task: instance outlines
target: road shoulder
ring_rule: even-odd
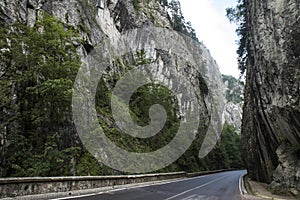
[[[268,189],[268,184],[255,181],[251,180],[249,177],[245,176],[244,178],[244,182],[246,190],[247,190],[248,194],[244,195],[245,198],[243,199],[248,200],[263,199],[280,200],[291,200],[296,199],[295,197],[291,196],[285,196],[272,194]]]

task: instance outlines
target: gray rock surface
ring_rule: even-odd
[[[243,144],[243,149],[248,170],[251,178],[255,180],[272,183],[272,190],[276,192],[284,188],[295,195],[299,195],[300,187],[299,169],[300,119],[300,82],[299,78],[300,70],[300,59],[299,55],[300,51],[300,20],[300,2],[297,0],[274,0],[258,1],[246,1],[247,17],[247,26],[249,31],[248,46],[248,60],[245,94],[245,101],[243,113],[242,138]]]
[[[162,39],[161,35],[156,35],[148,37],[154,41],[138,41],[139,37],[143,35],[143,32],[133,36],[131,46],[136,45],[135,50],[143,48],[146,52],[147,56],[155,60],[157,64],[159,74],[157,75],[162,82],[172,85],[168,80],[170,75],[178,73],[183,73],[193,83],[197,90],[201,91],[197,96],[201,109],[201,126],[205,130],[210,124],[214,124],[207,131],[211,137],[207,137],[205,142],[209,146],[203,146],[201,157],[208,153],[219,138],[221,131],[221,116],[225,101],[224,88],[218,66],[206,48],[202,43],[198,43],[172,30],[172,27],[168,18],[167,9],[159,4],[158,1],[141,1],[139,9],[135,8],[131,0],[110,0],[104,1],[104,7],[98,7],[98,0],[81,1],[75,0],[5,0],[0,2],[0,21],[9,24],[19,21],[30,27],[34,26],[35,21],[40,15],[41,11],[44,11],[55,16],[63,22],[71,26],[78,28],[80,36],[85,43],[77,48],[84,62],[87,55],[103,41],[108,41],[112,44],[118,44],[116,43],[124,34],[133,33],[129,30],[140,28],[148,31],[155,27],[159,27],[173,32],[173,41],[176,41],[171,49],[162,49],[156,48]],[[12,124],[0,130],[0,137],[1,143],[5,143],[6,134],[13,131],[19,127],[11,122]],[[116,65],[112,65],[107,71],[108,74],[116,73],[122,76],[122,73]],[[5,177],[5,169],[0,169],[0,175]],[[175,52],[184,52],[180,55],[171,55]],[[64,131],[69,131],[75,134],[74,130],[66,128]],[[5,147],[0,151],[5,154]],[[5,163],[5,160],[0,159],[0,163]],[[166,34],[163,30],[160,34]],[[132,54],[135,55],[134,47]],[[168,67],[174,67],[169,70]],[[0,111],[0,114],[6,111]],[[5,66],[1,71],[5,70]]]
[[[223,117],[223,121],[228,123],[228,124],[233,126],[236,130],[236,131],[240,133],[241,129],[242,121],[242,109],[241,104],[236,104],[232,102],[229,102],[225,104],[224,108]]]
[[[222,78],[226,89],[225,94],[226,92],[226,98],[227,102],[225,105],[223,115],[223,122],[233,126],[237,131],[239,133],[241,132],[242,116],[243,97],[244,91],[244,83],[240,80],[239,80],[232,76],[228,75],[222,75]]]

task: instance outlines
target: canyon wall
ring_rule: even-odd
[[[182,168],[198,170],[208,168],[206,162],[200,162],[198,156],[202,141],[206,136],[207,146],[203,146],[201,156],[206,156],[220,138],[221,130],[221,116],[225,102],[224,87],[217,63],[211,56],[208,49],[195,38],[195,33],[188,23],[184,22],[180,9],[180,4],[177,0],[169,4],[165,1],[158,0],[13,0],[7,1],[0,1],[0,24],[9,28],[3,32],[17,32],[10,26],[21,23],[32,30],[43,17],[50,15],[59,20],[65,30],[75,30],[81,40],[73,42],[82,63],[88,64],[87,57],[98,48],[98,53],[112,56],[101,81],[97,87],[107,91],[113,89],[116,83],[122,76],[133,68],[138,68],[144,64],[151,64],[153,77],[176,91],[182,82],[187,79],[194,88],[197,98],[192,100],[198,103],[200,111],[200,120],[196,143],[182,160]],[[30,66],[25,64],[23,69],[17,70],[21,78],[23,73],[30,68],[39,77],[33,81],[29,75],[29,80],[18,84],[18,80],[11,80],[15,73],[9,73],[21,68],[14,62],[14,58],[6,55],[11,53],[10,39],[2,38],[0,45],[4,44],[0,50],[1,56],[7,58],[0,66],[0,87],[6,100],[0,107],[0,153],[0,176],[37,176],[70,175],[80,174],[93,175],[116,173],[120,172],[107,170],[102,163],[93,160],[84,148],[79,139],[72,120],[70,110],[71,105],[62,106],[57,110],[67,110],[61,118],[64,122],[53,121],[54,126],[44,123],[53,118],[50,116],[51,110],[42,105],[34,110],[27,105],[35,107],[42,102],[32,102],[31,94],[27,96],[28,83],[34,87],[44,83],[51,78],[47,77],[40,73],[40,64]],[[99,94],[99,103],[106,104],[97,107],[97,116],[104,129],[112,135],[110,139],[122,146],[127,146],[132,151],[138,151],[145,148],[137,138],[122,135],[117,123],[113,118],[109,106],[111,102],[106,99],[111,93]],[[63,159],[56,159],[50,162],[47,156],[50,150],[45,145],[52,145],[50,139],[56,136],[60,137],[58,138],[50,148],[55,149],[55,154],[70,154],[69,150],[75,150],[74,156]],[[178,101],[184,107],[192,107],[185,94],[177,94]],[[166,141],[159,135],[152,140],[154,148],[161,148]],[[117,56],[112,53],[111,49],[124,49],[129,50]],[[26,52],[16,52],[17,55],[23,56],[32,53],[30,49]],[[108,42],[111,48],[106,51],[99,51]],[[172,81],[172,77],[179,77],[179,83]],[[38,111],[38,123],[33,123],[37,118],[34,111]],[[16,138],[21,138],[22,142],[18,142]],[[45,162],[51,167],[44,167]],[[172,170],[179,170],[178,165]],[[43,49],[43,44],[37,47]],[[96,167],[90,167],[91,162]],[[17,34],[17,38],[24,35]],[[140,118],[133,114],[133,118]],[[40,28],[40,34],[44,33]],[[48,105],[54,105],[50,101]],[[27,40],[28,45],[32,42]],[[45,58],[52,56],[48,54]],[[83,172],[79,171],[80,166]],[[180,116],[182,120],[185,116]]]
[[[248,41],[247,47],[248,55],[248,59],[245,92],[245,101],[243,113],[242,130],[242,143],[245,159],[250,177],[255,180],[271,183],[272,191],[279,193],[284,192],[299,195],[300,187],[300,94],[300,59],[299,55],[300,51],[300,4],[298,0],[266,0],[262,1],[254,0],[245,2],[246,12],[246,20],[248,32]]]

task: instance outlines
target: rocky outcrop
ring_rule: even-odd
[[[242,109],[241,104],[236,104],[232,102],[229,102],[224,105],[223,119],[224,117],[223,121],[230,125],[231,125],[235,128],[238,133],[240,133],[241,129],[242,119]]]
[[[0,1],[0,22],[6,24],[11,24],[17,21],[32,27],[43,11],[55,16],[68,27],[74,27],[79,30],[79,34],[84,44],[78,44],[78,52],[81,56],[83,62],[87,62],[86,59],[97,47],[103,47],[106,42],[111,44],[111,47],[116,49],[123,48],[131,52],[117,56],[115,54],[109,62],[111,64],[106,70],[106,75],[111,77],[105,80],[108,88],[111,89],[114,85],[108,82],[113,75],[120,77],[126,72],[135,64],[139,62],[144,63],[149,61],[156,66],[152,69],[156,79],[169,86],[176,88],[176,84],[169,80],[181,74],[182,80],[188,79],[197,92],[196,94],[200,109],[200,114],[201,130],[198,132],[208,133],[209,137],[205,139],[207,146],[203,146],[201,156],[205,156],[213,147],[219,138],[221,131],[221,116],[225,100],[222,79],[217,65],[204,45],[174,31],[172,26],[167,7],[158,1],[152,0],[148,1],[144,0],[137,1],[125,0],[91,0],[87,1],[67,0],[11,0],[11,1]],[[11,128],[7,132],[6,127],[0,127],[0,137],[1,143],[6,143],[6,133],[15,132]],[[192,107],[190,103],[185,100],[185,96],[178,94],[179,100],[186,108]],[[73,129],[64,126],[69,135],[76,134]],[[4,169],[0,169],[0,176],[7,176],[8,172]],[[136,61],[136,56],[139,52],[143,60]],[[0,163],[5,163],[5,156],[1,156]],[[0,111],[0,123],[2,119],[3,111]],[[128,40],[128,45],[119,42]],[[5,155],[5,144],[1,152]],[[113,53],[103,51],[102,54],[106,54]],[[164,42],[168,44],[163,46]],[[102,117],[106,119],[107,115]],[[111,123],[112,127],[116,125]]]
[[[300,143],[300,82],[299,78],[300,70],[300,59],[299,55],[300,51],[300,5],[298,0],[270,0],[262,1],[254,0],[252,1],[246,1],[248,38],[248,57],[247,72],[245,92],[245,101],[243,113],[242,138],[244,155],[250,177],[256,180],[265,182],[272,183],[272,190],[276,192],[287,191],[295,195],[299,195],[300,189],[300,167],[299,163],[300,157],[299,151]]]
[[[225,122],[228,124],[233,126],[239,134],[241,132],[242,116],[243,95],[244,91],[244,83],[240,80],[239,80],[232,76],[226,75],[222,75],[222,79],[224,84],[226,88],[226,98],[227,102],[224,108],[223,117],[223,122]]]

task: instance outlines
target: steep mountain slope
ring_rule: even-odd
[[[232,76],[224,75],[222,75],[222,79],[225,85],[226,89],[226,98],[227,102],[224,108],[224,114],[223,112],[224,121],[231,125],[239,132],[241,131],[242,117],[243,94],[244,92],[244,84],[239,80],[238,80]]]
[[[298,0],[275,0],[255,1],[245,1],[247,30],[248,34],[247,46],[248,56],[247,72],[245,92],[245,101],[243,113],[242,138],[244,155],[248,170],[251,178],[268,183],[272,183],[272,190],[276,192],[289,192],[295,195],[299,195],[300,187],[300,81],[299,77],[300,71],[300,56],[299,58],[300,46],[300,5]]]
[[[193,143],[186,153],[175,163],[164,171],[185,170],[189,171],[216,168],[215,164],[220,156],[218,152],[203,160],[199,159],[199,148],[201,158],[207,155],[219,138],[221,131],[221,116],[225,101],[224,90],[220,72],[216,63],[203,44],[196,41],[194,31],[181,15],[179,1],[173,1],[168,5],[166,1],[144,0],[91,0],[87,1],[67,0],[13,0],[0,2],[0,21],[4,28],[1,32],[1,56],[0,79],[3,100],[0,105],[0,135],[1,141],[0,176],[32,176],[93,175],[119,173],[119,171],[108,169],[103,162],[97,160],[85,149],[76,132],[71,113],[71,102],[72,86],[81,61],[84,66],[90,64],[90,55],[109,44],[108,49],[99,52],[110,59],[97,88],[96,101],[97,119],[109,138],[120,147],[133,152],[150,152],[158,149],[167,144],[178,130],[179,122],[185,117],[181,112],[193,108],[192,103],[197,102],[199,110],[199,126]],[[114,121],[111,105],[112,90],[124,74],[133,69],[147,64],[151,65],[152,78],[159,81],[173,90],[180,89],[182,81],[188,79],[192,86],[186,92],[195,91],[196,99],[188,99],[182,94],[176,95],[177,101],[166,88],[153,85],[142,88],[130,99],[132,112],[130,114],[137,124],[146,125],[150,120],[148,114],[151,103],[160,103],[165,106],[167,117],[166,126],[158,136],[153,137],[148,141],[122,134],[122,123]],[[94,156],[107,156],[102,151]],[[182,105],[183,110],[175,106],[178,102]],[[175,83],[171,78],[179,76]],[[93,74],[91,70],[85,74]],[[121,103],[118,108],[122,109]],[[205,145],[201,145],[203,140]]]

